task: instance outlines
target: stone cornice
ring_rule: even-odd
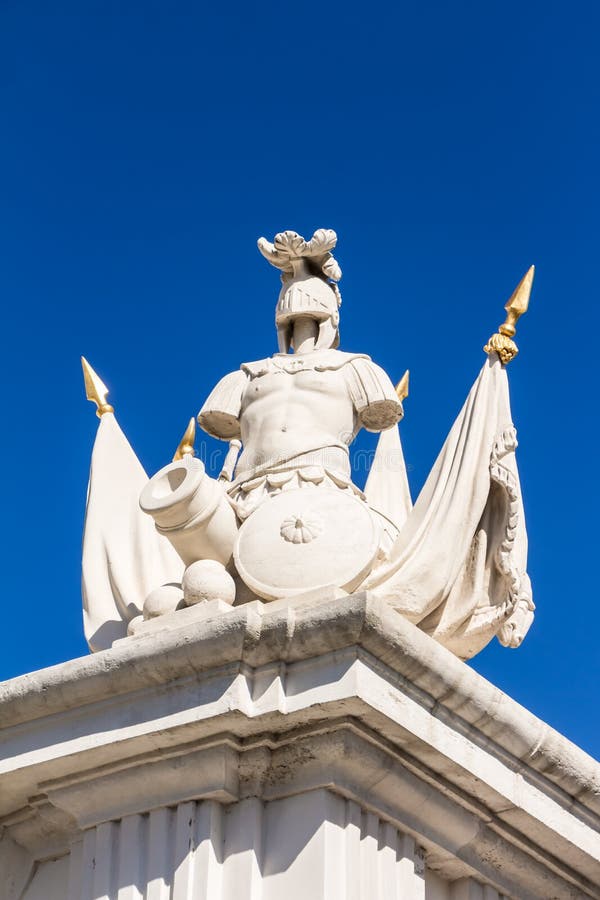
[[[485,740],[487,752],[506,752],[526,770],[541,775],[595,814],[600,813],[600,766],[593,759],[486,680],[382,602],[363,593],[323,602],[251,603],[200,621],[177,612],[181,626],[126,641],[112,649],[0,683],[0,720],[4,729],[100,702],[198,675],[220,666],[236,663],[256,668],[270,663],[303,661],[352,646],[366,650],[405,681],[406,690],[418,694],[418,700],[434,716],[476,733]]]

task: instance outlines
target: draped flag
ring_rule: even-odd
[[[403,527],[412,509],[412,503],[398,425],[394,425],[380,434],[374,458],[368,476],[364,491],[369,506],[385,516],[399,529]]]
[[[101,418],[92,454],[83,543],[82,580],[84,630],[90,649],[96,651],[110,647],[116,639],[126,637],[128,621],[141,613],[145,598],[151,590],[163,584],[181,582],[184,564],[167,539],[157,533],[152,519],[141,511],[138,500],[140,492],[149,479],[111,411],[105,412]]]
[[[370,575],[362,586],[388,601],[395,609],[462,658],[471,658],[496,634],[504,645],[518,646],[532,622],[534,609],[529,579],[526,573],[527,540],[516,459],[516,432],[511,418],[507,373],[495,352],[486,361],[387,560]]]

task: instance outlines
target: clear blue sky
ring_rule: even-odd
[[[514,652],[493,644],[473,661],[475,668],[585,749],[600,754],[597,708],[598,423],[599,61],[600,6],[593,2],[412,2],[348,4],[94,2],[48,3],[7,0],[0,4],[0,294],[3,305],[0,361],[3,390],[1,679],[87,653],[81,628],[80,547],[89,458],[97,421],[83,393],[79,356],[83,352],[110,386],[119,421],[149,472],[168,462],[186,424],[220,375],[276,350],[273,316],[278,276],[257,253],[254,239],[289,227],[307,234],[321,225],[339,231],[338,257],[343,268],[342,349],[367,352],[396,379],[410,366],[412,387],[402,431],[414,494],[418,491],[484,359],[481,346],[502,320],[504,301],[532,261],[538,268],[530,310],[518,328],[521,353],[510,369],[513,411],[520,438],[519,461],[528,518],[537,619],[522,648]]]

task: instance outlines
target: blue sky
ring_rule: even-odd
[[[84,353],[109,385],[119,421],[149,473],[169,461],[187,423],[220,375],[277,350],[273,318],[278,276],[257,253],[255,239],[289,227],[308,235],[318,226],[337,229],[343,277],[342,349],[368,353],[396,379],[409,367],[412,385],[401,433],[416,495],[484,359],[481,346],[502,321],[504,303],[531,262],[538,267],[530,310],[519,326],[520,355],[509,371],[528,524],[537,620],[519,651],[491,645],[473,661],[474,668],[591,753],[600,754],[597,708],[598,376],[599,116],[598,3],[586,2],[248,4],[81,2],[48,4],[7,0],[0,4],[0,293],[3,303],[0,362],[3,391],[1,550],[3,627],[0,639],[0,679],[87,653],[81,627],[80,548],[89,458],[97,421],[84,396],[78,355]]]

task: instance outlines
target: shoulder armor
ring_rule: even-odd
[[[362,359],[358,358],[351,361],[344,369],[348,389],[356,412],[362,426],[369,431],[378,432],[388,429],[398,422],[403,416],[403,408],[392,383],[384,370],[369,359]]]
[[[220,380],[207,399],[197,417],[198,424],[209,434],[222,440],[230,440],[240,437],[240,429],[239,420],[242,398],[248,379],[248,375],[240,369],[227,375]]]

